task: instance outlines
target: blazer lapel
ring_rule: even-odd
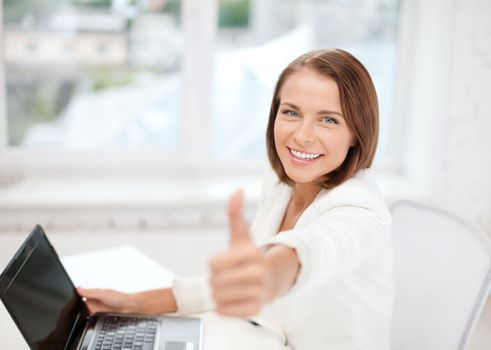
[[[278,195],[272,196],[269,198],[267,203],[265,203],[257,214],[260,219],[260,223],[254,229],[254,236],[256,240],[256,243],[260,245],[265,243],[272,237],[276,235],[283,219],[287,206],[291,197],[292,190],[289,186],[283,185],[278,189]]]

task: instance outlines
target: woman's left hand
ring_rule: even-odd
[[[268,264],[264,250],[253,243],[248,225],[242,214],[242,208],[243,196],[242,191],[238,191],[229,199],[228,211],[230,231],[230,244],[228,250],[213,257],[210,261],[211,276],[210,281],[217,312],[224,315],[242,317],[247,317],[257,314],[263,305],[272,300],[270,281],[271,269]]]
[[[131,308],[133,303],[132,298],[132,294],[125,293],[109,289],[85,289],[78,287],[77,291],[81,296],[85,298],[85,303],[91,315],[98,313],[128,313],[132,311]]]
[[[177,306],[173,292],[171,288],[165,288],[145,291],[134,293],[126,293],[108,289],[89,289],[77,288],[78,294],[85,298],[85,303],[91,315],[98,313],[123,313],[146,314],[160,314],[176,312]]]

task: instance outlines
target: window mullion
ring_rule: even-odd
[[[200,153],[204,156],[209,150],[211,130],[212,102],[212,77],[213,51],[216,29],[217,8],[216,0],[183,0],[183,12],[184,44],[185,42],[183,65],[184,77],[183,100],[183,149],[186,159],[205,159],[196,153]]]

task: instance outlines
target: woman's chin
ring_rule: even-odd
[[[316,182],[317,177],[311,175],[303,174],[299,174],[296,172],[286,172],[286,173],[288,177],[295,185],[304,184],[311,184]]]

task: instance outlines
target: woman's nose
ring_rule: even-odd
[[[312,124],[308,121],[304,119],[299,123],[298,127],[299,128],[295,130],[294,137],[295,141],[300,144],[312,143],[315,139],[314,134],[314,128]]]

